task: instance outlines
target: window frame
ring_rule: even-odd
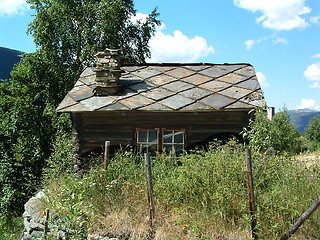
[[[169,145],[174,148],[171,148],[171,150],[174,149],[174,151],[172,151],[172,155],[173,153],[174,155],[176,148],[173,146],[178,145],[182,146],[181,150],[182,149],[185,149],[186,137],[186,133],[185,129],[177,128],[162,128],[161,131],[161,139],[162,143],[161,146],[162,152],[165,148],[165,145]],[[183,142],[181,143],[175,143],[174,140],[174,133],[176,132],[182,132],[183,134],[183,139],[182,137]],[[165,134],[164,133],[165,131],[172,132],[173,132],[172,136],[172,140],[171,143],[166,143],[164,142],[164,138]]]
[[[149,149],[150,145],[156,145],[156,151],[160,152],[164,151],[165,147],[165,145],[170,145],[171,147],[177,145],[182,145],[182,149],[185,149],[186,145],[187,139],[186,129],[182,128],[172,128],[174,127],[167,128],[169,127],[161,128],[153,128],[150,127],[146,128],[136,128],[135,131],[135,139],[134,141],[137,148],[138,149],[139,149],[141,145],[147,144],[147,152],[149,152]],[[151,144],[148,142],[149,138],[149,131],[156,131],[157,133],[157,144]],[[173,132],[173,136],[172,141],[171,143],[165,143],[163,138],[164,136],[165,131],[168,131]],[[182,143],[174,143],[174,133],[176,132],[182,132],[183,134]],[[147,142],[139,142],[139,132],[141,131],[148,131],[147,136]]]
[[[141,145],[147,145],[147,154],[149,151],[149,147],[153,145],[156,145],[156,151],[159,151],[159,145],[160,133],[160,129],[158,128],[136,128],[135,135],[135,139],[136,145],[138,148],[139,149]],[[157,143],[150,143],[149,140],[149,131],[155,131],[157,134]],[[145,142],[139,142],[139,131],[147,131],[147,141]]]

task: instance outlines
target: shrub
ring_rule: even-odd
[[[268,120],[266,112],[262,109],[256,109],[254,116],[254,119],[250,120],[248,129],[244,129],[243,134],[244,138],[248,140],[251,147],[256,150],[264,152],[271,148],[272,148],[278,153],[284,153],[286,152],[292,154],[299,152],[301,148],[299,138],[300,136],[298,132],[290,122],[290,118],[288,113],[286,109],[285,109],[278,113],[274,116],[273,120]]]
[[[315,117],[311,118],[308,125],[305,129],[303,134],[306,139],[310,141],[320,142],[320,118],[318,117]]]

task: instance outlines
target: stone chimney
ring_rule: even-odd
[[[120,68],[121,61],[122,57],[121,49],[106,49],[102,52],[98,52],[96,55],[97,60],[96,61],[96,67],[92,70],[97,74],[95,79],[96,83],[96,95],[100,96],[111,95],[117,93],[119,86],[118,81],[123,71]]]

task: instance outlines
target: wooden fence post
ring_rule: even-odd
[[[154,217],[155,216],[154,201],[153,190],[152,179],[151,168],[150,153],[145,153],[144,155],[145,159],[146,169],[147,180],[148,194],[148,200],[150,208],[150,226],[152,226]]]
[[[290,238],[298,229],[309,217],[320,205],[320,196],[311,207],[304,213],[303,214],[287,232],[282,236],[280,240],[286,240]]]
[[[256,207],[255,209],[254,189],[252,173],[252,169],[251,152],[249,148],[247,147],[245,151],[246,153],[246,157],[247,175],[248,192],[249,200],[249,210],[251,218],[251,222],[252,236],[254,239],[258,239],[257,237],[256,230],[256,226],[257,222],[255,216]]]
[[[45,217],[44,230],[43,239],[45,240],[47,237],[48,228],[49,220],[49,213],[50,211],[48,207],[44,212]]]
[[[105,141],[105,145],[104,158],[104,170],[106,171],[108,167],[109,161],[110,144],[110,141]]]

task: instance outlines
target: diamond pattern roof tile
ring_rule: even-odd
[[[105,106],[109,105],[115,101],[114,98],[108,97],[110,96],[104,97],[102,96],[98,97],[94,96],[94,97],[80,101],[82,102],[79,102],[89,109],[91,110],[89,111],[94,111]]]
[[[255,72],[253,68],[253,67],[248,65],[248,66],[242,68],[234,72],[235,73],[242,75],[246,77],[251,77],[255,76]]]
[[[182,108],[181,111],[198,111],[201,110],[199,111],[203,110],[201,111],[208,110],[212,110],[212,108],[207,105],[203,104],[199,102],[195,102],[195,103],[188,105],[187,106]]]
[[[160,74],[162,75],[155,76],[150,78],[146,80],[148,83],[152,83],[157,86],[160,86],[177,80],[177,79],[172,77],[165,74]]]
[[[205,97],[211,94],[212,94],[212,92],[208,90],[196,87],[195,87],[193,88],[192,88],[186,91],[184,91],[178,94],[185,96],[183,97],[186,97],[191,98],[195,100],[197,100]]]
[[[80,101],[87,98],[92,97],[94,93],[93,90],[94,89],[88,88],[82,88],[82,89],[75,91],[71,91],[69,92],[69,96],[76,101]]]
[[[108,96],[96,96],[94,89],[96,88],[95,75],[90,66],[83,72],[73,88],[66,96],[57,109],[58,112],[113,111],[127,111],[131,110],[148,111],[213,111],[217,109],[250,109],[256,106],[266,106],[262,91],[256,77],[253,67],[248,64],[144,64],[142,65],[129,65],[121,67],[124,72],[119,81],[119,90],[116,94]]]
[[[164,88],[171,91],[175,92],[179,93],[178,92],[186,90],[194,87],[194,86],[188,83],[180,81],[175,81],[177,82],[172,82],[168,84],[162,86],[162,88]]]
[[[225,89],[219,92],[219,93],[228,97],[234,98],[236,99],[240,99],[245,96],[251,93],[253,91],[246,89],[241,88],[233,86],[232,87]]]
[[[219,67],[229,72],[232,72],[239,69],[243,67],[243,65],[239,64],[224,64]]]
[[[218,94],[214,94],[198,101],[209,106],[215,109],[221,109],[236,101],[236,99],[228,97]]]
[[[151,68],[147,67],[148,68],[141,69],[131,72],[132,74],[142,78],[144,79],[149,78],[153,76],[158,75],[163,72],[161,71],[160,71],[155,68]]]
[[[210,80],[211,80],[213,79],[209,77],[201,74],[195,74],[193,75],[182,79],[182,81],[190,83],[196,85],[202,84]]]
[[[212,80],[212,81],[199,85],[199,87],[215,92],[217,92],[227,88],[230,87],[230,84],[227,84],[227,83],[214,80]]]
[[[177,68],[166,72],[166,74],[167,74],[174,77],[178,79],[184,78],[191,75],[195,73],[195,72],[185,68],[181,67],[179,68]]]
[[[156,101],[157,101],[170,96],[176,93],[167,90],[163,88],[154,88],[156,89],[152,89],[152,90],[141,93],[144,96],[148,98],[150,98]]]
[[[172,111],[172,109],[168,107],[157,102],[156,101],[155,103],[148,105],[144,107],[139,108],[138,110],[145,111]]]
[[[260,89],[260,85],[256,77],[252,77],[254,78],[247,79],[247,80],[240,83],[236,84],[236,86],[243,88],[254,90]]]
[[[160,101],[159,103],[164,105],[172,109],[177,110],[195,101],[189,98],[184,97],[180,95],[175,95]]]
[[[141,95],[134,95],[134,96],[120,100],[119,103],[120,103],[126,107],[132,110],[134,110],[136,109],[152,103],[154,103],[154,101],[148,98],[144,97]]]
[[[213,67],[213,66],[211,67],[199,72],[199,73],[203,74],[212,78],[212,77],[216,78],[224,75],[227,74],[227,71],[217,67]]]
[[[247,78],[247,77],[240,75],[232,73],[229,74],[218,78],[217,80],[228,83],[232,84],[236,84],[241,82]]]

